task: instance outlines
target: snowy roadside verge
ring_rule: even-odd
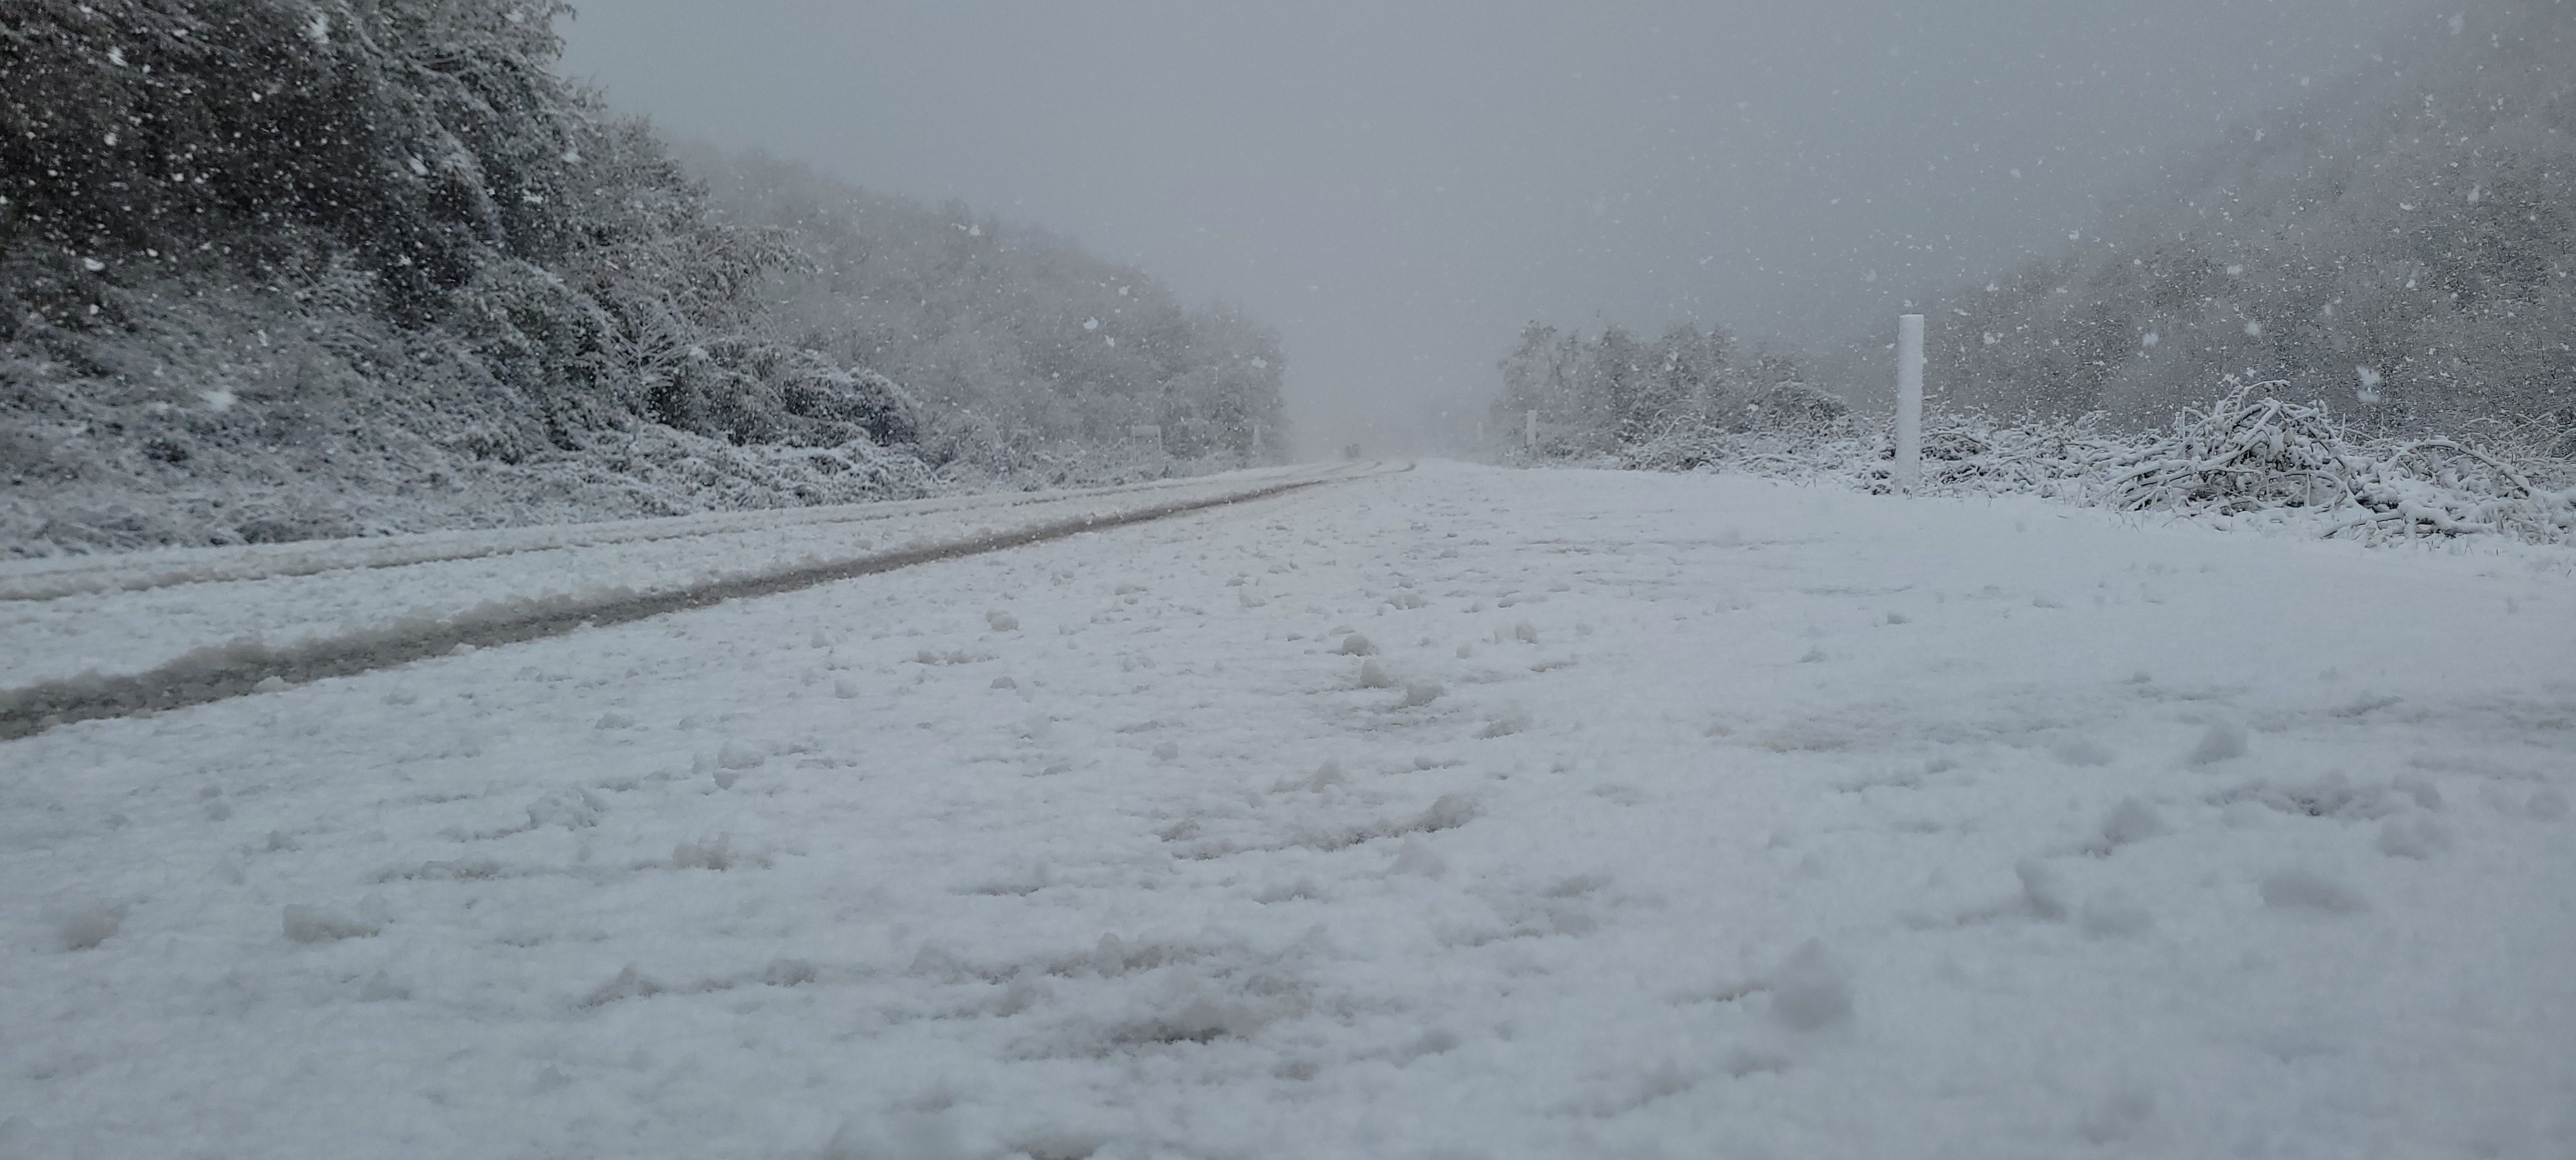
[[[493,607],[559,599],[662,593],[760,574],[827,565],[858,555],[998,535],[1023,525],[1084,517],[1106,517],[1155,502],[1212,499],[1336,469],[1308,467],[1202,478],[1149,489],[990,498],[982,503],[841,508],[824,522],[728,517],[685,525],[696,534],[674,536],[660,521],[553,529],[573,542],[538,547],[548,529],[512,530],[396,548],[432,558],[401,564],[371,540],[309,546],[281,560],[262,548],[151,554],[123,574],[93,571],[90,579],[109,586],[47,599],[0,602],[0,690],[90,675],[134,675],[169,664],[189,653],[253,643],[275,650],[381,630],[394,622],[487,618]]]
[[[0,562],[0,601],[48,600],[72,595],[144,590],[192,583],[283,578],[343,570],[393,567],[541,551],[888,519],[900,516],[997,510],[1090,497],[1134,496],[1311,477],[1321,469],[1311,464],[1122,485],[1028,493],[1007,493],[505,528],[430,532],[396,536],[34,558]]]
[[[529,553],[494,586],[447,585],[439,594],[452,606],[474,601],[443,615],[415,612],[331,630],[309,622],[295,638],[279,644],[200,625],[196,634],[152,633],[165,655],[147,667],[112,673],[89,669],[0,691],[0,738],[23,737],[63,723],[195,705],[332,676],[345,676],[448,653],[551,636],[587,625],[610,625],[940,560],[1015,547],[1279,494],[1382,469],[1373,466],[1249,473],[1179,488],[1078,497],[1022,506],[1007,524],[920,530],[898,547],[882,550],[861,539],[858,551],[827,555],[806,538],[790,537],[795,555],[750,558],[726,569],[681,576],[660,568],[663,583],[605,584],[583,553]],[[121,608],[76,610],[82,620],[115,619]],[[10,628],[15,636],[44,618],[29,615]],[[35,656],[39,649],[13,648],[16,655]],[[664,547],[650,537],[634,542]]]
[[[2072,420],[2002,419],[1971,412],[1933,416],[1923,438],[1923,495],[1973,496],[2023,494],[2120,512],[2157,514],[2210,526],[2290,530],[2300,535],[2378,544],[2426,538],[2494,537],[2536,544],[2576,545],[2576,462],[2567,458],[2568,432],[2545,426],[2502,427],[2483,440],[2365,436],[2317,403],[2293,404],[2270,393],[2290,384],[2271,382],[2242,386],[2207,406],[2179,412],[2168,430],[2126,434],[2105,430],[2100,413]],[[1842,416],[1822,421],[1794,420],[1725,433],[1679,422],[1620,452],[1605,465],[1657,471],[1739,470],[1782,478],[1838,481],[1877,494],[1893,488],[1893,431],[1885,418]]]

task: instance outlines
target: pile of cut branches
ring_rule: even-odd
[[[2179,510],[2229,515],[2277,509],[2307,509],[2329,516],[2322,534],[2373,539],[2418,535],[2499,534],[2543,543],[2576,540],[2576,489],[2546,487],[2534,480],[2549,464],[2516,466],[2495,454],[2448,438],[2353,440],[2342,433],[2323,406],[2286,403],[2270,393],[2289,384],[2269,381],[2241,387],[2206,410],[2185,410],[2170,432],[2137,444],[2110,462],[2094,491],[2096,503],[2124,510]]]

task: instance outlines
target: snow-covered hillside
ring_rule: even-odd
[[[572,6],[559,0],[469,0],[314,7],[299,0],[83,3],[12,3],[0,25],[0,329],[0,557],[320,539],[861,502],[1020,486],[1065,487],[1223,470],[1275,460],[1286,445],[1279,337],[1238,311],[1189,307],[1153,277],[1027,226],[862,190],[768,159],[710,164],[725,190],[712,198],[647,122],[610,111],[606,96],[557,71]]]
[[[1902,500],[1738,478],[1431,466],[1211,511],[141,718],[73,724],[0,748],[0,1155],[1036,1157],[1465,1156],[2565,1156],[2576,1152],[2576,624],[2576,554],[2514,545],[2374,549],[2150,524],[2031,500]]]

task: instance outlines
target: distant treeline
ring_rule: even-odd
[[[806,472],[807,459],[673,451],[725,479],[721,497],[676,466],[637,489],[642,510],[849,498],[854,463],[881,489],[919,487],[902,463],[982,474],[1047,470],[1157,423],[1172,455],[1239,460],[1280,435],[1276,338],[1238,315],[1184,310],[1153,280],[1031,231],[857,191],[769,161],[720,165],[713,197],[645,122],[612,116],[597,94],[558,75],[560,0],[0,0],[0,469],[20,510],[45,510],[30,488],[87,489],[133,498],[227,486],[225,471],[276,483],[337,476],[365,494],[479,477],[449,459],[512,465],[584,456],[580,488],[610,488],[641,451],[684,436],[734,447],[840,449]],[[68,543],[188,539],[162,529],[27,533]]]
[[[2495,418],[2576,424],[2576,4],[2565,0],[2472,0],[2306,101],[2172,167],[2168,183],[2109,216],[2103,226],[2054,256],[1921,302],[1932,326],[1930,382],[1947,404],[2064,416],[2099,410],[2128,425],[2154,426],[2238,382],[2288,380],[2292,396],[2325,400],[2342,416],[2379,430],[2446,429]]]
[[[691,157],[692,169],[706,177],[719,220],[786,239],[795,257],[762,291],[767,325],[797,345],[891,376],[941,418],[929,449],[940,457],[968,456],[1002,469],[1016,468],[1051,444],[1123,441],[1136,426],[1160,427],[1162,446],[1174,456],[1255,456],[1283,451],[1286,432],[1279,397],[1284,361],[1275,332],[1230,309],[1186,310],[1168,289],[1138,270],[1097,259],[1042,231],[981,217],[954,201],[935,210],[910,200],[875,194],[764,155]]]
[[[1723,328],[1676,327],[1651,343],[1612,325],[1593,338],[1533,322],[1524,328],[1519,344],[1501,362],[1503,388],[1489,416],[1488,441],[1515,448],[1523,443],[1530,412],[1535,412],[1540,453],[1559,457],[1614,453],[1661,438],[1741,432],[1829,420],[1848,410],[1842,402],[1809,386],[1795,359],[1765,347],[1744,351]]]
[[[2140,191],[2054,255],[1960,286],[1914,293],[1908,307],[1928,315],[1927,380],[1935,406],[2061,419],[2100,412],[2116,427],[2154,428],[2247,382],[2286,381],[2285,397],[2326,402],[2339,419],[2371,433],[2446,431],[2500,423],[2561,431],[2561,454],[2576,454],[2576,0],[2468,0],[2460,10],[2439,14],[2352,74],[2318,85],[2315,96],[2175,162],[2157,187]],[[1648,347],[1615,332],[1591,344],[1530,330],[1503,366],[1502,413],[1534,406],[1568,450],[1634,444],[1681,400],[1740,394],[1677,385],[1715,381],[1694,369],[1725,345],[1680,334]],[[1885,405],[1892,383],[1893,318],[1871,320],[1848,342],[1816,350],[1812,380],[1857,403]],[[1678,414],[1710,413],[1694,402]]]

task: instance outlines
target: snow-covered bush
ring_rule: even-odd
[[[1808,386],[1795,359],[1761,346],[1744,353],[1726,330],[1679,325],[1649,344],[1614,324],[1593,337],[1533,322],[1525,328],[1515,349],[1500,362],[1504,387],[1492,406],[1489,430],[1516,454],[1524,454],[1523,437],[1535,433],[1537,454],[1550,458],[1647,453],[1666,466],[1688,468],[1718,449],[1728,436],[1785,431],[1813,431],[1830,425],[1850,409],[1842,400]],[[1535,432],[1525,430],[1525,418],[1537,415]]]
[[[2107,431],[2101,417],[2004,421],[1974,413],[1931,416],[1924,435],[1923,491],[1934,495],[2029,494],[2122,510],[2295,521],[2321,535],[2374,541],[2421,535],[2501,535],[2537,543],[2576,543],[2576,461],[2550,453],[2567,435],[2535,424],[2509,428],[2510,439],[2484,446],[2452,437],[2364,437],[2351,433],[2320,404],[2289,404],[2273,394],[2290,384],[2273,382],[2241,386],[2205,408],[2186,410],[2163,431],[2129,434]],[[1830,420],[1739,432],[1673,431],[1626,449],[1616,463],[1640,470],[1741,470],[1883,490],[1890,489],[1893,436],[1886,418],[1841,416]]]
[[[2289,386],[2278,382],[2244,386],[2210,407],[2178,415],[2170,432],[2126,449],[2103,466],[2096,492],[2098,502],[2127,510],[2189,510],[2227,514],[2274,509],[2305,509],[2329,514],[2325,534],[2377,538],[2391,535],[2495,533],[2549,543],[2576,536],[2576,491],[2567,481],[2567,465],[2533,462],[2518,468],[2496,455],[2448,438],[2384,438],[2356,441],[2342,433],[2322,405],[2293,405],[2256,391]],[[2558,475],[2556,489],[2534,482],[2545,473]]]

